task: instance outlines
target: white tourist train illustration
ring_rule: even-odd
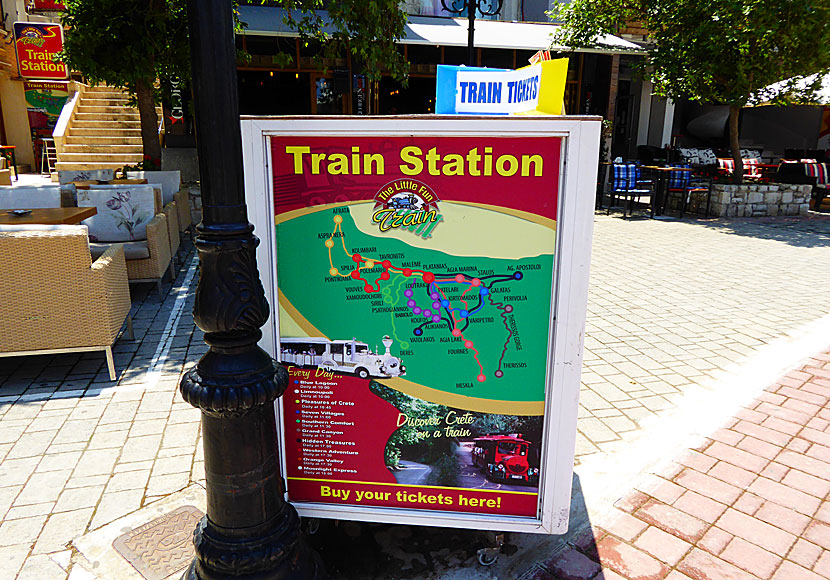
[[[329,371],[352,373],[361,378],[390,378],[405,375],[405,369],[400,358],[392,356],[390,348],[394,341],[386,334],[381,341],[386,351],[382,354],[370,350],[368,344],[355,339],[347,340],[330,340],[324,337],[280,337],[280,359],[282,363],[289,363],[299,366],[313,366]]]

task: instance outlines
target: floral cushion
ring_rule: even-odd
[[[78,189],[78,207],[97,207],[97,214],[83,221],[89,228],[89,239],[94,242],[126,242],[146,239],[146,225],[154,216],[155,201],[153,187],[146,186],[129,186],[101,189]]]
[[[114,169],[95,169],[93,170],[63,170],[58,172],[59,176],[59,183],[63,184],[78,181],[111,181],[114,177]]]

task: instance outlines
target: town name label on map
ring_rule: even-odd
[[[432,147],[425,153],[419,146],[405,146],[399,152],[398,170],[406,176],[417,176],[426,173],[430,175],[485,177],[496,175],[510,177],[518,174],[523,177],[543,177],[543,157],[537,154],[525,154],[518,156],[510,154],[494,155],[492,147],[474,147],[464,155],[456,153],[440,153],[437,147]],[[386,159],[382,153],[361,153],[359,147],[351,147],[351,154],[313,152],[310,146],[285,146],[285,152],[293,157],[293,174],[304,174],[305,167],[309,167],[312,175],[318,175],[324,173],[331,175],[384,175],[386,171]]]

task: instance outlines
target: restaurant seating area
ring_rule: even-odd
[[[769,156],[759,149],[742,149],[743,185],[735,186],[731,183],[736,164],[726,151],[707,148],[673,148],[662,149],[640,146],[637,160],[616,159],[613,163],[602,163],[600,167],[596,209],[619,210],[624,218],[632,216],[635,211],[646,210],[652,218],[670,213],[684,218],[687,213],[703,217],[739,217],[799,215],[810,211],[830,211],[830,199],[827,194],[830,183],[830,160],[826,151],[787,151],[793,158]],[[814,158],[796,157],[812,153]]]
[[[0,357],[21,355],[100,350],[106,353],[110,376],[115,381],[112,347],[125,325],[129,328],[130,284],[150,282],[155,284],[160,300],[164,298],[164,280],[169,275],[171,283],[175,278],[182,238],[192,227],[189,193],[182,190],[179,171],[150,172],[116,180],[112,170],[59,171],[58,183],[0,187],[0,326]]]

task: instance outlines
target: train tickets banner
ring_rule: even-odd
[[[279,411],[288,499],[298,505],[361,510],[381,514],[390,509],[426,517],[507,518],[527,523],[542,521],[542,485],[562,441],[551,442],[553,416],[559,411],[550,399],[559,244],[558,227],[562,212],[563,156],[568,134],[399,134],[391,123],[382,134],[360,135],[360,123],[345,121],[355,134],[327,130],[269,135],[266,143],[273,266],[271,270],[275,324],[274,356],[287,368],[291,380]],[[573,458],[573,436],[569,436],[568,455]]]

